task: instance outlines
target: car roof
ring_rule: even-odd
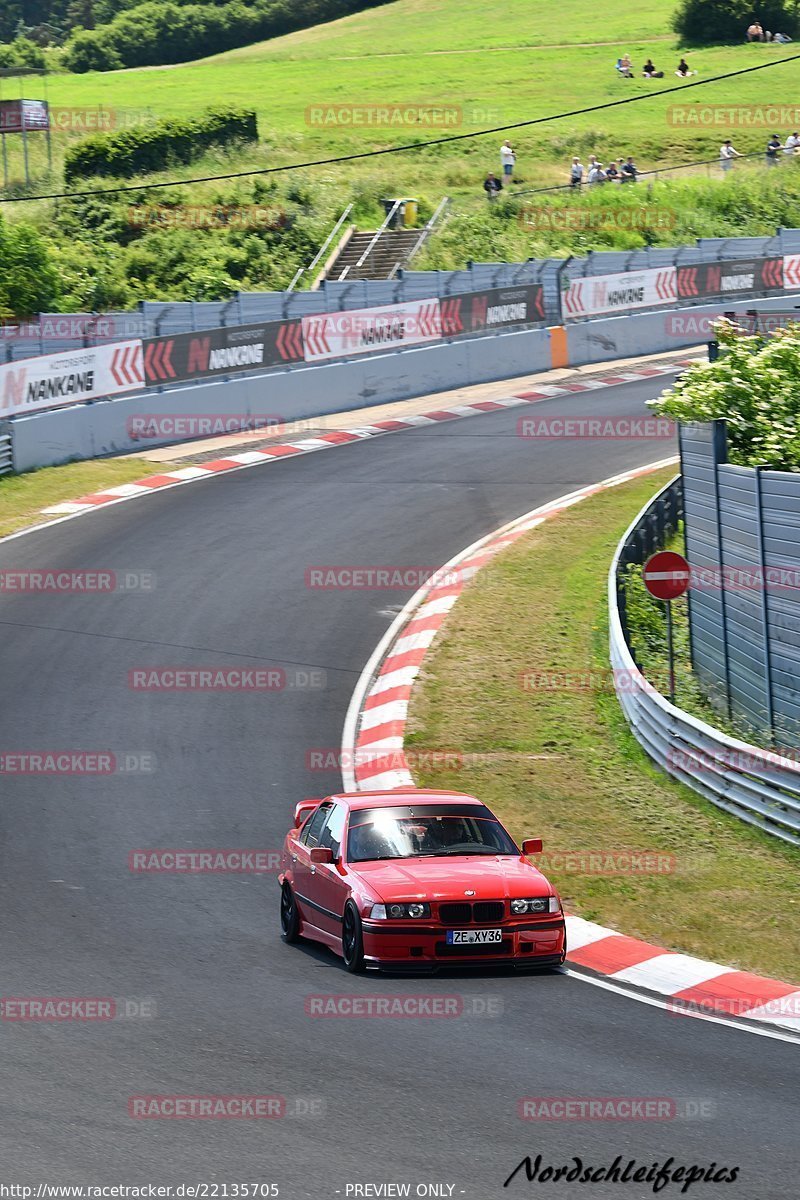
[[[456,803],[460,805],[474,805],[483,807],[483,803],[474,797],[463,793],[448,790],[407,788],[391,790],[379,790],[345,794],[337,794],[327,798],[345,804],[351,811],[384,807],[394,807],[439,801]]]

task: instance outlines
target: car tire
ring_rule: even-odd
[[[342,953],[346,970],[351,973],[358,973],[364,969],[363,938],[361,919],[356,907],[352,901],[348,901],[345,906],[343,917],[342,936]]]
[[[281,893],[280,915],[282,938],[288,944],[296,943],[300,936],[299,931],[300,923],[297,905],[291,888],[288,883],[284,883]]]

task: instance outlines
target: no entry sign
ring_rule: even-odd
[[[643,567],[643,577],[646,588],[655,598],[664,601],[671,601],[684,594],[690,586],[690,567],[688,562],[682,555],[667,551],[662,551],[651,556]]]

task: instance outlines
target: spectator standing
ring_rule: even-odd
[[[509,140],[505,140],[500,149],[500,155],[505,185],[512,183],[516,155]]]
[[[798,152],[798,147],[800,147],[800,135],[798,132],[794,132],[787,137],[784,147],[784,155],[793,156]]]
[[[494,202],[499,192],[502,190],[503,186],[501,182],[491,171],[487,176],[484,182],[483,187],[490,202]]]
[[[734,148],[730,139],[726,139],[720,148],[720,165],[722,170],[726,173],[730,171],[734,164],[734,159],[742,156]]]
[[[638,169],[635,165],[632,157],[628,156],[621,169],[621,182],[636,182],[638,174]]]
[[[593,185],[605,183],[608,178],[601,162],[595,161],[589,171],[588,180],[589,185]]]
[[[767,165],[771,167],[777,166],[779,161],[779,155],[782,148],[781,141],[777,134],[773,133],[768,141],[765,153]]]
[[[616,162],[612,161],[606,171],[607,181],[614,182],[618,182],[620,179],[620,174]]]
[[[570,169],[570,187],[574,188],[578,188],[583,184],[584,167],[577,156],[572,158],[572,163]]]

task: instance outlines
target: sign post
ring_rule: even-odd
[[[661,551],[651,556],[643,566],[643,581],[649,593],[655,598],[665,603],[669,670],[669,696],[671,703],[675,701],[674,653],[671,602],[685,593],[690,585],[690,565],[682,555],[669,551]]]

